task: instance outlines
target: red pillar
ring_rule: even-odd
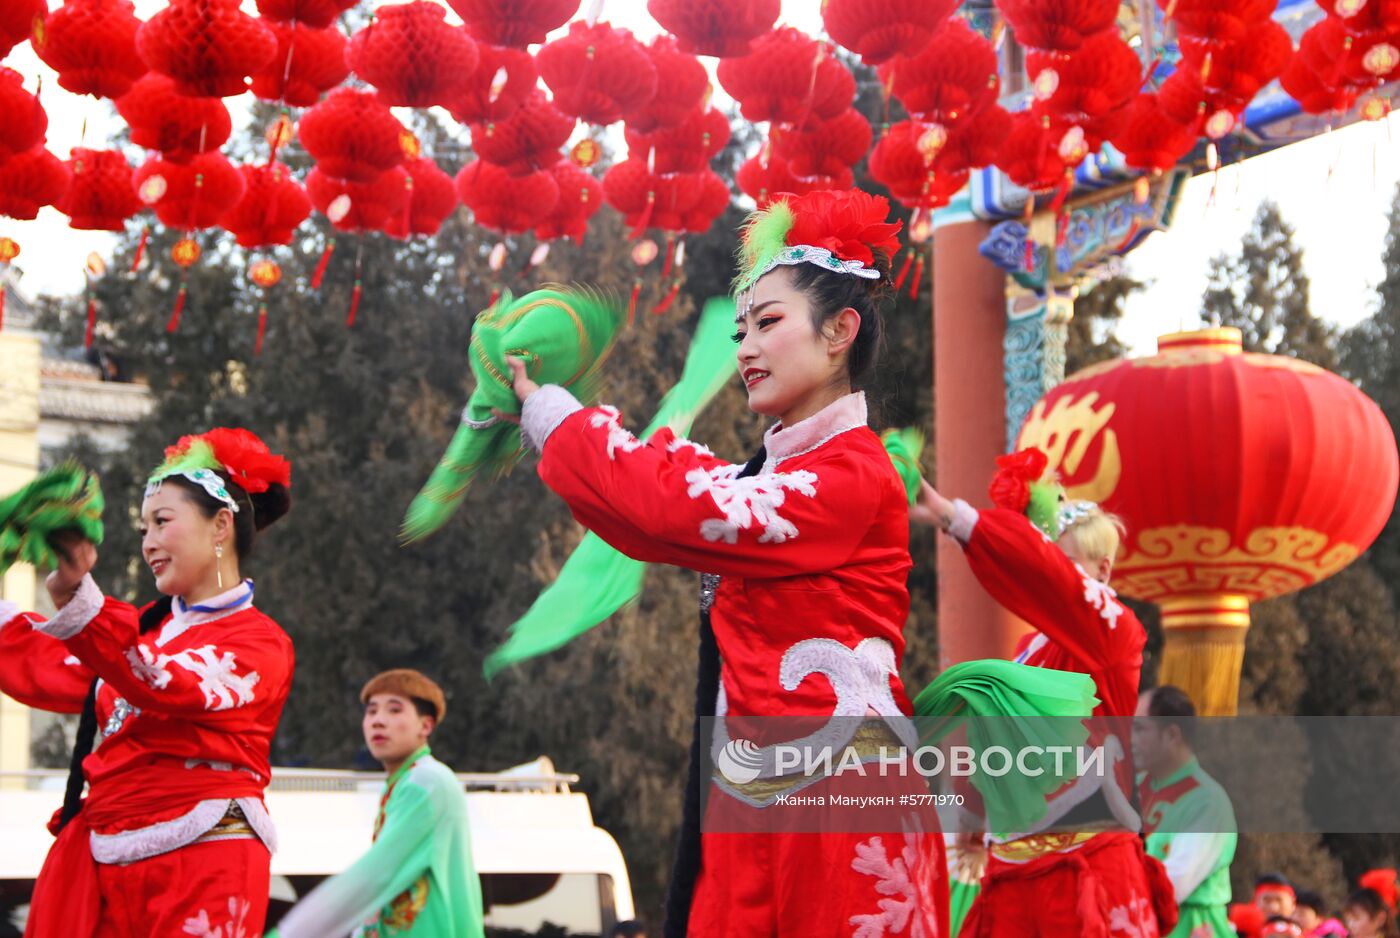
[[[978,247],[991,227],[982,221],[964,221],[939,228],[933,240],[933,306],[935,487],[948,498],[960,497],[979,507],[987,504],[986,491],[996,458],[1005,451],[1005,402],[1002,359],[1005,324],[1005,274],[979,254]],[[975,658],[1009,657],[1025,625],[988,597],[972,575],[958,545],[950,537],[939,536],[937,557],[939,649],[942,667]]]

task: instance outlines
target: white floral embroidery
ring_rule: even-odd
[[[1123,607],[1116,599],[1116,593],[1112,588],[1088,575],[1081,567],[1079,571],[1083,579],[1084,599],[1099,611],[1100,615],[1107,623],[1110,629],[1116,629],[1117,622],[1123,611]]]
[[[177,664],[198,677],[200,690],[204,696],[206,709],[218,711],[248,704],[254,699],[253,688],[261,678],[255,670],[239,676],[236,672],[236,657],[232,651],[218,652],[213,645],[178,652],[173,655],[155,655],[143,644],[126,650],[126,657],[135,676],[157,690],[165,689],[173,678],[166,665]]]
[[[783,505],[789,490],[815,498],[817,475],[802,469],[789,473],[760,474],[737,479],[741,466],[727,465],[710,470],[696,468],[687,473],[688,494],[693,500],[707,493],[724,514],[724,519],[707,519],[701,523],[700,533],[708,541],[735,544],[739,532],[761,524],[763,532],[758,539],[760,543],[781,543],[798,536],[798,528],[779,514],[777,509]]]
[[[674,453],[686,448],[691,448],[698,456],[714,457],[714,453],[707,447],[682,437],[676,437],[667,446],[668,452]]]
[[[822,674],[829,680],[837,699],[832,715],[839,717],[864,716],[870,709],[881,715],[895,715],[901,712],[892,695],[891,680],[898,673],[893,646],[885,639],[872,637],[864,639],[851,649],[838,640],[823,638],[805,639],[791,646],[784,654],[780,664],[780,683],[786,691],[793,691],[811,674]]]
[[[1157,938],[1158,932],[1155,916],[1151,909],[1149,900],[1140,896],[1132,896],[1127,904],[1111,908],[1109,916],[1109,934],[1121,934],[1130,938]]]
[[[171,673],[162,666],[170,659],[163,655],[158,658],[145,644],[126,649],[125,656],[135,677],[156,689],[163,689],[168,686],[172,677]]]
[[[63,659],[62,663],[66,666],[80,666],[82,662],[76,656],[68,655]]]
[[[251,903],[247,900],[237,897],[231,897],[227,900],[228,920],[216,927],[212,924],[208,911],[201,909],[198,916],[189,918],[184,922],[182,930],[185,934],[201,938],[252,938],[252,934],[248,929],[246,920],[251,908]]]
[[[875,890],[885,898],[878,902],[879,912],[853,916],[848,920],[856,927],[852,938],[882,938],[887,935],[907,935],[911,938],[938,938],[935,895],[940,876],[930,850],[924,848],[922,835],[905,832],[903,849],[892,860],[879,835],[856,845],[856,856],[851,865],[853,870],[876,878]]]
[[[595,428],[608,428],[608,456],[610,460],[615,459],[615,453],[619,448],[625,453],[635,451],[643,445],[634,435],[620,425],[620,412],[614,407],[604,405],[597,408],[602,413],[595,414],[590,420],[590,425]]]

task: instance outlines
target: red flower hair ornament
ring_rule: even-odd
[[[221,470],[250,495],[265,493],[273,483],[290,489],[291,468],[287,460],[273,453],[262,440],[250,431],[240,428],[215,428],[203,434],[184,436],[165,450],[165,462],[148,478],[147,495],[159,488],[161,481],[175,475],[180,475],[201,486],[213,497],[225,503],[236,513],[239,509],[237,504],[213,470]]]
[[[988,494],[995,507],[1007,509],[1024,514],[1031,500],[1031,484],[1041,481],[1048,466],[1048,459],[1045,453],[1037,448],[1030,447],[1011,454],[996,457],[997,471],[989,485]]]

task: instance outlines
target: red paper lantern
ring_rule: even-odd
[[[1198,134],[1195,124],[1182,124],[1166,113],[1155,94],[1144,93],[1137,96],[1129,107],[1123,128],[1111,138],[1112,142],[1123,154],[1128,165],[1138,168],[1165,172],[1173,167],[1195,147]]]
[[[346,60],[346,39],[337,28],[310,28],[300,23],[272,22],[267,24],[277,38],[278,52],[266,67],[252,76],[251,90],[256,97],[270,101],[280,101],[294,107],[309,107],[316,104],[325,92],[340,85],[349,75],[349,67]]]
[[[1182,36],[1180,43],[1182,62],[1178,69],[1194,71],[1207,96],[1208,109],[1227,108],[1239,113],[1252,100],[1261,88],[1280,75],[1293,56],[1292,40],[1288,32],[1281,24],[1269,19],[1252,28],[1244,38],[1232,43],[1208,42]]]
[[[1356,35],[1374,32],[1393,32],[1400,29],[1400,0],[1366,0],[1358,6],[1355,0],[1317,0],[1319,6],[1331,16],[1336,17],[1348,31]]]
[[[1279,0],[1156,0],[1160,9],[1172,11],[1172,19],[1181,35],[1216,42],[1238,41],[1246,37],[1250,31],[1270,18]]]
[[[158,73],[150,73],[136,82],[129,91],[114,102],[119,114],[130,126],[132,144],[161,152],[166,159],[182,163],[198,154],[219,149],[230,137],[232,126],[228,109],[218,97],[196,98],[179,94],[175,81]]]
[[[472,147],[482,160],[499,166],[516,175],[527,175],[553,166],[559,157],[559,151],[573,131],[576,121],[560,112],[541,91],[535,90],[519,110],[504,120],[472,125]]]
[[[289,168],[279,163],[238,166],[245,185],[244,195],[236,205],[219,219],[218,224],[235,235],[239,245],[246,248],[259,248],[277,244],[290,244],[295,230],[308,218],[312,210],[312,203],[306,192],[293,176]]]
[[[454,98],[447,102],[447,107],[456,119],[465,124],[503,120],[509,117],[522,107],[536,87],[537,73],[534,60],[527,51],[479,42],[477,70],[467,77],[463,90]]]
[[[1163,337],[1156,356],[1096,364],[1068,378],[1038,401],[1020,432],[1018,445],[1042,447],[1072,498],[1092,499],[1123,518],[1128,531],[1112,582],[1122,594],[1160,604],[1166,644],[1161,680],[1183,686],[1207,715],[1233,712],[1239,661],[1249,620],[1247,604],[1304,588],[1338,571],[1368,547],[1386,522],[1395,500],[1398,473],[1395,438],[1382,411],[1350,382],[1296,358],[1243,353],[1238,329],[1215,329]],[[1184,648],[1200,655],[1209,646],[1234,646],[1234,661],[1199,661],[1215,690],[1202,699],[1179,679]]]
[[[647,9],[654,19],[669,33],[677,37],[682,51],[694,54],[718,56],[722,58],[743,56],[751,53],[751,42],[771,30],[780,12],[780,0],[648,0]]]
[[[471,209],[478,225],[502,233],[520,233],[530,230],[551,216],[559,197],[559,185],[550,169],[523,175],[513,175],[498,166],[479,160],[469,164],[458,173],[455,181],[460,200]]]
[[[996,0],[996,5],[1012,29],[1018,42],[1030,49],[1063,52],[1072,52],[1087,38],[1113,25],[1116,19],[1119,7],[1119,0]]]
[[[136,49],[136,35],[141,25],[130,0],[69,0],[47,16],[43,26],[32,38],[34,49],[41,59],[58,73],[58,85],[75,94],[88,94],[98,97],[115,98],[125,93],[147,70]]]
[[[6,0],[0,7],[0,58],[4,57],[16,45],[29,39],[35,30],[36,22],[42,24],[47,14],[48,8],[46,0]]]
[[[732,193],[727,183],[715,172],[707,170],[700,175],[698,187],[699,195],[695,205],[683,215],[682,227],[687,233],[701,234],[707,232],[718,218],[725,212],[731,203]]]
[[[403,167],[408,174],[410,183],[410,198],[404,211],[391,217],[384,226],[385,233],[400,240],[413,235],[433,236],[437,234],[445,221],[459,204],[453,178],[438,167],[432,159],[421,157],[406,162]]]
[[[655,95],[646,105],[631,111],[625,116],[628,130],[644,133],[675,126],[683,121],[705,102],[709,81],[707,71],[695,56],[681,51],[674,37],[662,33],[645,49],[657,74],[657,87]]]
[[[544,43],[548,33],[564,25],[579,9],[579,0],[448,0],[449,4],[463,20],[469,33],[478,41],[523,50],[527,45]]]
[[[11,69],[0,66],[0,160],[27,151],[44,140],[48,124],[47,116],[37,97],[24,89],[22,75]]]
[[[22,220],[33,220],[41,207],[56,204],[65,195],[72,175],[64,163],[42,146],[37,147],[12,157],[0,165],[0,215]]]
[[[355,6],[360,0],[256,0],[258,9],[263,19],[270,22],[298,23],[313,29],[323,29],[334,23],[343,12]]]
[[[1302,55],[1296,55],[1280,77],[1280,83],[1284,90],[1298,102],[1304,111],[1316,114],[1347,112],[1356,101],[1357,93],[1355,89],[1335,86],[1325,81],[1309,67]],[[1303,39],[1307,39],[1306,32]]]
[[[346,54],[348,64],[357,75],[378,89],[386,104],[393,106],[426,107],[446,103],[465,91],[469,77],[476,70],[478,57],[475,44],[463,29],[446,24],[444,8],[429,0],[416,0],[407,3],[382,6],[377,9],[375,19],[351,38]]]
[[[749,159],[740,166],[736,174],[736,181],[741,191],[753,198],[760,208],[766,207],[776,195],[787,192],[799,195],[823,189],[847,189],[853,186],[853,171],[848,167],[844,167],[841,173],[833,177],[817,177],[801,179],[793,174],[785,161],[776,156],[760,154]]]
[[[703,171],[709,163],[723,148],[730,138],[730,127],[727,119],[720,111],[710,108],[703,111],[697,109],[677,126],[647,134],[635,132],[629,126],[624,133],[630,157],[646,159],[650,157],[653,171],[657,173],[693,173]]]
[[[249,277],[256,285],[264,289],[269,289],[281,281],[282,272],[279,265],[274,261],[264,259],[256,262],[249,267]],[[309,213],[310,205],[308,198],[307,207]]]
[[[998,94],[997,55],[991,44],[959,18],[953,18],[940,30],[919,55],[898,58],[880,67],[879,74],[885,85],[914,117],[951,126],[955,122],[994,102]]]
[[[695,178],[688,174],[660,175],[649,172],[643,160],[629,159],[612,167],[603,178],[604,193],[609,205],[624,215],[628,225],[638,232],[650,227],[671,231],[682,230],[684,217],[697,203],[701,194]]]
[[[999,105],[991,105],[955,125],[947,134],[946,141],[937,150],[934,158],[936,167],[942,174],[987,167],[995,162],[1011,129],[1011,115]],[[927,137],[916,134],[913,142],[922,149],[928,149]]]
[[[995,163],[1015,183],[1032,191],[1044,191],[1054,189],[1061,185],[1073,167],[1067,163],[1062,146],[1070,129],[1067,124],[1053,120],[1048,115],[1037,115],[1028,110],[1011,115],[1011,128]]]
[[[239,0],[170,0],[169,5],[140,27],[137,37],[137,50],[150,69],[172,77],[182,93],[198,97],[221,97],[237,95],[247,91],[247,78],[268,64],[276,54],[277,42],[271,31],[258,20],[239,11]]]
[[[360,183],[371,183],[405,159],[406,130],[376,94],[341,87],[333,91],[322,101],[305,112],[299,124],[299,133],[303,146],[316,161],[324,173],[332,177]]]
[[[913,56],[919,53],[959,6],[959,0],[828,0],[822,6],[823,19],[827,32],[834,41],[859,55],[867,65],[878,65],[897,55]]]
[[[1317,22],[1304,33],[1297,54],[1326,84],[1336,87],[1347,86],[1360,90],[1374,87],[1400,74],[1400,34],[1370,33],[1358,36],[1350,34],[1339,19],[1328,17]]]
[[[66,164],[72,178],[67,191],[54,207],[70,218],[70,228],[82,230],[123,231],[125,220],[140,210],[142,206],[133,186],[132,170],[121,151],[75,148]]]
[[[357,183],[331,177],[319,167],[313,168],[306,178],[306,190],[315,208],[329,219],[333,227],[340,231],[355,232],[382,230],[391,219],[403,212],[410,196],[408,174],[400,165],[383,172],[369,183]]]
[[[793,172],[800,176],[835,175],[844,167],[855,166],[869,149],[872,139],[872,131],[868,122],[860,112],[852,108],[828,120],[810,117],[800,126],[774,128],[772,132],[773,153],[786,161]]]
[[[929,129],[914,122],[906,121],[892,125],[881,138],[870,155],[869,170],[872,177],[886,187],[895,198],[907,207],[930,209],[941,207],[967,182],[968,169],[954,166],[945,171],[938,165],[937,158],[942,151],[930,153],[927,146],[920,143]]]
[[[135,172],[134,184],[138,193],[153,192],[146,184],[156,175],[164,179],[163,192],[150,203],[161,222],[169,228],[194,229],[211,227],[237,204],[245,192],[244,177],[220,152],[201,154],[183,164],[157,158],[148,161]]]
[[[188,268],[197,263],[202,253],[200,245],[194,240],[190,238],[182,238],[173,245],[171,251],[171,259],[182,268]],[[181,286],[182,296],[185,288]]]
[[[1034,88],[1041,90],[1033,107],[1036,111],[1061,117],[1072,123],[1083,123],[1105,115],[1126,105],[1140,88],[1142,81],[1142,64],[1134,50],[1120,37],[1115,27],[1086,38],[1077,51],[1071,54],[1031,51],[1027,57],[1027,72]]]
[[[558,185],[559,193],[555,207],[546,219],[535,227],[535,237],[542,241],[570,238],[581,244],[585,237],[589,220],[603,204],[603,188],[593,176],[567,160],[560,160],[550,171]]]
[[[646,50],[628,30],[613,27],[604,21],[589,26],[586,22],[573,22],[566,36],[542,46],[536,57],[540,75],[553,93],[555,106],[564,113],[594,124],[610,124],[647,105],[656,93],[657,83],[656,71]]]
[[[754,41],[752,54],[721,61],[716,69],[719,83],[741,106],[742,116],[751,121],[772,121],[778,123],[796,123],[813,114],[821,118],[831,118],[851,107],[855,91],[854,78],[835,56],[829,44],[819,42],[794,28],[781,28]]]

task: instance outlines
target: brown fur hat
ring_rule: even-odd
[[[366,683],[360,693],[361,704],[367,704],[370,698],[377,694],[393,694],[410,698],[418,698],[431,703],[436,712],[436,723],[441,724],[446,712],[446,704],[445,695],[439,685],[418,671],[410,669],[393,669],[378,674]]]

